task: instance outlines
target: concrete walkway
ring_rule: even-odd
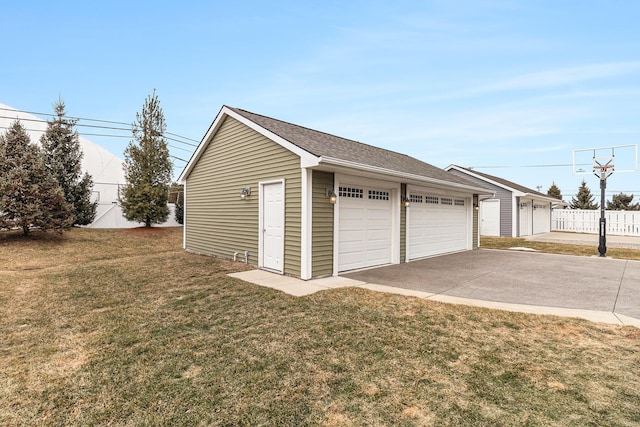
[[[543,233],[530,236],[525,236],[524,239],[531,241],[549,242],[579,245],[593,246],[597,249],[599,242],[599,234],[574,233],[553,231],[554,232]],[[628,236],[606,235],[606,244],[607,248],[619,248],[636,249],[640,250],[640,237],[636,236]]]
[[[306,281],[258,270],[229,274],[234,277],[259,285],[276,289],[295,296],[305,296],[323,290],[347,287],[358,287],[376,291],[421,298],[447,303],[460,304],[517,312],[581,318],[596,322],[640,327],[640,262],[632,261],[521,252],[486,250],[476,250],[350,273],[343,276]]]

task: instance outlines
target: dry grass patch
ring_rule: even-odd
[[[481,236],[481,248],[492,249],[507,249],[515,247],[527,247],[545,253],[550,253],[581,256],[599,256],[597,246],[577,245],[547,242],[530,241],[523,238],[493,237]],[[608,247],[606,255],[611,258],[634,260],[640,260],[640,250],[619,248]]]
[[[299,299],[226,276],[246,266],[182,252],[179,229],[150,233],[75,229],[58,241],[5,239],[0,243],[0,258],[13,260],[0,276],[0,425],[407,425],[640,425],[640,334],[637,328],[596,324],[584,321],[451,305],[358,289],[335,289]],[[40,270],[25,270],[23,265],[40,265]]]

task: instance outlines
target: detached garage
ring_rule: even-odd
[[[478,244],[477,211],[479,196],[492,194],[480,185],[408,156],[242,110],[223,106],[180,177],[185,186],[184,225],[184,247],[187,251],[243,261],[263,269],[304,279],[335,275],[343,272],[477,248]]]
[[[479,227],[481,236],[517,237],[549,232],[551,225],[551,212],[552,206],[560,201],[547,195],[504,179],[455,165],[451,165],[446,168],[449,172],[473,181],[493,191],[494,195],[484,198],[480,197],[480,223]]]

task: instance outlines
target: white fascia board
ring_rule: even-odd
[[[494,181],[483,176],[481,176],[462,168],[455,165],[451,165],[444,169],[448,171],[454,169],[460,172],[481,180],[491,184],[507,190],[514,193],[519,197],[525,194],[513,188],[501,183]]]
[[[555,198],[548,196],[530,193],[523,193],[521,197],[529,197],[533,199],[547,201],[545,202],[550,202],[554,203],[559,202],[559,200]]]
[[[307,167],[318,166],[319,158],[272,132],[266,129],[252,121],[238,114],[225,106],[222,110],[225,114],[233,118],[278,144],[289,151],[299,156],[301,160],[301,167]]]
[[[380,167],[362,164],[345,160],[322,156],[319,163],[322,164],[345,167],[350,169],[359,170],[396,177],[406,180],[412,180],[427,183],[436,184],[468,191],[480,194],[495,194],[484,188],[466,185],[408,173],[405,173]]]
[[[192,155],[189,161],[183,170],[178,179],[178,184],[184,184],[186,179],[208,145],[210,141],[211,137],[215,133],[222,123],[224,107],[223,107],[216,116],[213,122],[210,126],[205,135]]]
[[[306,151],[244,117],[235,112],[226,106],[223,106],[210,127],[178,179],[178,183],[183,183],[186,179],[204,151],[221,125],[225,117],[228,116],[233,118],[278,144],[288,150],[299,156],[301,160],[301,167],[310,167],[317,166],[319,162],[319,158]]]
[[[465,169],[463,169],[455,165],[450,165],[444,170],[449,170],[454,169],[458,171],[474,177],[502,188],[512,192],[516,197],[529,197],[552,202],[558,200],[549,196],[532,193],[526,193],[503,184],[497,182],[487,178],[473,173]]]

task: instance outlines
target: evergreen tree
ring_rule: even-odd
[[[640,210],[640,203],[632,203],[634,196],[623,193],[620,193],[612,196],[612,200],[607,202],[606,210]]]
[[[160,106],[159,100],[154,90],[154,94],[147,97],[141,113],[136,113],[136,121],[133,125],[133,138],[125,150],[124,172],[127,182],[120,192],[120,203],[123,209],[123,214],[128,220],[144,223],[146,227],[165,222],[169,216],[168,201],[169,185],[171,181],[172,167],[167,144],[164,134],[166,127],[163,112]]]
[[[175,205],[174,219],[180,224],[184,224],[184,186],[177,183],[173,183],[170,187],[169,203],[174,203]]]
[[[175,204],[175,221],[182,225],[184,224],[184,193],[180,192],[182,193],[179,193]]]
[[[562,196],[560,188],[553,182],[551,186],[549,188],[547,192],[547,195],[554,198],[561,200],[562,200]]]
[[[45,154],[45,162],[47,167],[52,173],[65,194],[66,201],[73,206],[74,218],[74,225],[86,225],[91,223],[95,218],[97,206],[97,202],[92,202],[91,197],[93,185],[92,177],[86,172],[82,176],[81,167],[81,162],[83,155],[80,145],[78,133],[73,129],[78,121],[66,118],[65,105],[61,100],[54,104],[55,117],[48,122],[46,132],[42,135],[40,142]]]
[[[579,188],[577,195],[572,198],[570,205],[570,209],[581,209],[592,210],[599,209],[599,204],[595,202],[595,198],[592,194],[590,189],[586,186],[586,181],[583,180]]]
[[[10,229],[17,228],[21,229],[24,235],[28,235],[31,229],[37,228],[62,232],[73,224],[73,216],[72,207],[65,200],[64,193],[54,177],[46,167],[42,150],[36,145],[31,143],[29,136],[19,121],[15,121],[4,135],[0,135],[0,228]]]

